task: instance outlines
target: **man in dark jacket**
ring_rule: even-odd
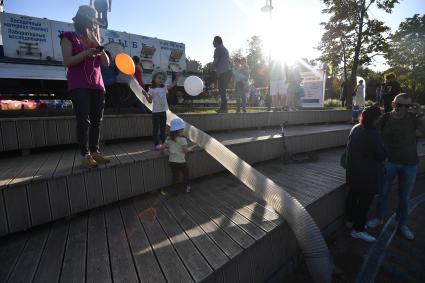
[[[379,131],[376,127],[376,123],[381,113],[379,107],[375,106],[365,108],[361,114],[360,119],[360,123],[353,127],[349,136],[347,147],[347,167],[346,178],[349,189],[349,193],[347,197],[347,227],[352,225],[353,229],[351,233],[351,237],[361,239],[367,242],[372,242],[376,240],[373,236],[369,235],[365,230],[366,219],[368,211],[374,196],[378,193],[383,184],[384,170],[383,163],[386,158],[386,154]]]
[[[390,74],[386,76],[386,79],[384,87],[384,93],[383,97],[385,113],[392,111],[392,103],[394,99],[397,95],[401,93],[401,88],[400,84],[396,79],[394,74]]]

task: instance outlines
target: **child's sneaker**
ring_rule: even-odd
[[[96,164],[106,164],[110,162],[110,160],[102,155],[98,152],[94,153],[91,154],[91,155],[93,159],[98,163]]]
[[[186,188],[186,193],[190,193],[191,192],[191,188],[192,187],[188,186]]]
[[[87,155],[82,159],[81,163],[83,166],[90,169],[95,168],[99,165],[98,164],[93,158],[91,155]]]
[[[160,151],[162,149],[162,145],[160,144],[155,146],[155,150]]]

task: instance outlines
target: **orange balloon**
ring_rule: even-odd
[[[118,69],[123,73],[127,75],[133,76],[135,72],[135,65],[131,57],[128,55],[124,53],[120,53],[116,55],[115,59],[115,63]]]

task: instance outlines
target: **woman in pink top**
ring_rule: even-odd
[[[97,167],[98,164],[104,164],[110,162],[99,153],[100,124],[102,120],[105,101],[105,89],[100,69],[100,64],[108,66],[110,61],[100,45],[99,26],[96,17],[97,15],[95,10],[89,6],[80,6],[76,15],[73,19],[74,23],[75,32],[66,32],[61,35],[61,44],[64,64],[68,69],[67,75],[68,87],[76,114],[77,122],[77,136],[83,157],[82,162],[83,166],[91,168]]]

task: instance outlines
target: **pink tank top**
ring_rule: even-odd
[[[68,90],[81,89],[91,89],[100,90],[105,92],[105,89],[101,73],[100,66],[100,60],[99,56],[95,57],[88,57],[83,61],[79,64],[74,66],[69,67],[67,72]],[[72,43],[72,54],[73,56],[87,49],[83,45],[76,33],[72,32],[66,32],[61,35],[61,39],[65,37]]]

